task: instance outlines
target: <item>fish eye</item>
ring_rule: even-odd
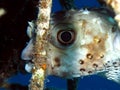
[[[57,35],[57,39],[60,44],[67,46],[73,43],[75,39],[75,32],[72,30],[67,30],[69,31],[65,30],[60,30]]]

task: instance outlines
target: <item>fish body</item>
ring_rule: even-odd
[[[56,13],[51,17],[50,30],[47,37],[48,37],[47,52],[47,75],[53,75],[65,78],[83,77],[84,76],[103,73],[101,74],[108,78],[119,83],[120,83],[120,58],[119,60],[120,54],[120,31],[117,25],[117,24],[113,18],[105,13],[103,13],[95,11],[90,11],[86,9],[87,10],[71,10],[64,12],[60,12]],[[23,50],[22,57],[24,59],[31,55],[29,55],[32,50],[33,46],[33,44],[31,40],[27,47]],[[29,58],[30,61],[30,57]]]

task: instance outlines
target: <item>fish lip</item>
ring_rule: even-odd
[[[26,72],[31,73],[32,73],[32,69],[34,65],[34,62],[33,64],[32,59],[28,61],[25,61],[25,67],[24,67]]]
[[[33,47],[34,47],[33,43],[33,39],[31,39],[25,48],[22,50],[21,55],[21,59],[24,60],[32,60],[33,58]]]
[[[32,61],[33,57],[33,55],[30,55],[26,57],[25,54],[27,52],[24,52],[24,49],[21,55],[21,59],[27,61]]]

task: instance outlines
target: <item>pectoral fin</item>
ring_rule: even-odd
[[[113,67],[115,66],[111,67],[108,69],[110,70],[103,73],[98,74],[103,77],[109,79],[107,80],[111,80],[119,84],[120,84],[120,67]]]
[[[118,69],[109,71],[104,75],[108,78],[107,79],[111,80],[120,84],[120,66]]]

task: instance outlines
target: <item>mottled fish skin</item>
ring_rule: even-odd
[[[110,16],[104,13],[103,14],[96,11],[90,11],[86,10],[70,10],[66,12],[60,12],[56,13],[51,17],[50,30],[48,34],[48,44],[47,51],[48,61],[47,74],[49,75],[53,75],[65,78],[81,77],[89,75],[99,74],[100,73],[104,73],[103,75],[107,77],[108,79],[113,80],[116,82],[120,83],[120,47],[119,49],[120,43],[120,38],[119,33],[120,35],[120,31],[118,28],[117,24],[114,19]],[[29,54],[33,54],[30,48],[33,48],[31,41],[30,42],[27,47],[23,50],[22,58],[24,59],[26,58],[30,60],[30,58],[32,59]]]
[[[49,38],[48,52],[49,64],[48,69],[48,73],[51,74],[62,77],[67,78],[79,77],[88,75],[92,75],[101,72],[106,72],[106,74],[105,74],[108,78],[113,77],[113,78],[117,77],[120,77],[119,75],[120,71],[119,70],[120,66],[120,61],[119,59],[120,55],[120,51],[119,47],[120,43],[120,36],[118,35],[120,32],[114,19],[108,15],[103,13],[103,14],[96,11],[81,10],[77,11],[75,10],[71,10],[67,12],[60,12],[56,14],[54,14],[51,20],[51,29],[48,36]],[[71,44],[68,40],[69,43],[65,42],[68,44],[62,43],[59,39],[63,40],[62,39],[62,35],[64,36],[65,32],[71,34]],[[64,34],[61,34],[62,31]],[[118,78],[116,79],[119,80]]]

